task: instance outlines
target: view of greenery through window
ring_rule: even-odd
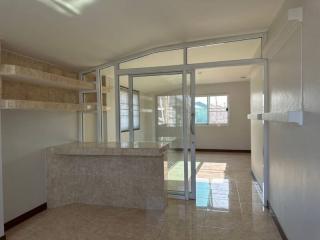
[[[207,124],[208,122],[208,97],[196,97],[195,100],[195,112],[196,116],[195,121],[197,124]]]

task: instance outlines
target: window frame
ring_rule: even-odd
[[[133,90],[133,96],[135,93],[138,97],[138,112],[139,116],[138,127],[136,128],[134,128],[134,122],[133,123],[133,130],[136,131],[141,129],[141,116],[140,112],[141,106],[140,95],[140,91],[136,90]],[[121,93],[121,91],[127,92],[128,96],[128,100],[130,96],[129,92],[129,88],[128,87],[120,86],[119,96]],[[129,124],[128,129],[122,130],[121,131],[121,127],[120,128],[120,132],[129,132],[130,130],[130,123]],[[128,102],[128,109],[129,113],[128,117],[130,114],[130,107]],[[121,113],[120,115],[120,126],[121,126]],[[121,111],[121,102],[120,104],[120,113]],[[134,118],[132,116],[133,122],[134,120]],[[129,116],[129,121],[130,121],[130,117]],[[132,113],[133,115],[133,110]]]
[[[197,95],[196,94],[195,99],[198,97],[206,97],[207,99],[207,123],[199,123],[195,122],[195,125],[198,126],[214,126],[218,127],[229,126],[230,124],[230,106],[229,95],[227,94],[222,93],[220,94],[209,94],[211,95],[205,94]],[[217,97],[220,96],[226,96],[227,98],[227,107],[228,111],[227,112],[228,114],[227,119],[227,123],[210,123],[210,113],[209,109],[210,105],[210,97]]]

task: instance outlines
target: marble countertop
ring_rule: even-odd
[[[128,142],[118,143],[114,142],[104,143],[84,143],[74,142],[76,143],[71,143],[50,147],[49,149],[52,153],[60,155],[67,155],[102,156],[159,156],[163,155],[167,151],[169,147],[168,143],[158,142]]]

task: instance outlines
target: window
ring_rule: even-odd
[[[182,106],[183,99],[181,95],[174,95],[170,96],[158,96],[157,100],[158,108],[158,125],[160,126],[173,127],[181,127],[182,125]]]
[[[196,118],[195,120],[196,124],[207,124],[208,122],[208,97],[196,97],[195,102],[195,108]]]
[[[251,39],[229,42],[221,43],[203,46],[200,46],[188,48],[187,52],[188,60],[188,64],[200,63],[209,62],[224,61],[246,59],[261,58],[261,45],[262,39],[258,38],[256,39]]]
[[[134,130],[136,130],[140,129],[140,104],[139,93],[136,91],[134,91],[133,94],[133,126]]]
[[[134,59],[121,63],[120,64],[120,69],[142,68],[147,67],[167,66],[184,64],[183,63],[183,49],[180,49],[176,50],[172,50],[154,53]]]
[[[129,89],[122,87],[121,86],[120,93],[120,126],[121,132],[128,131],[129,131]],[[139,92],[137,91],[133,91],[133,103],[132,101],[133,107],[133,126],[134,130],[139,130],[140,128],[140,103]]]
[[[198,124],[210,124],[221,125],[228,124],[228,96],[226,95],[222,95],[218,96],[199,96],[195,98],[195,123]]]

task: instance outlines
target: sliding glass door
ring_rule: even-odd
[[[192,137],[194,133],[191,131],[193,122],[192,113],[192,103],[191,90],[192,74],[175,73],[169,73],[121,76],[119,83],[120,109],[120,131],[121,141],[156,142],[169,143],[168,159],[165,163],[165,167],[168,174],[167,184],[168,188],[168,192],[172,195],[180,196],[188,199],[192,188],[192,155]]]

